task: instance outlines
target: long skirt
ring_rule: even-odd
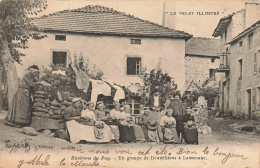
[[[119,130],[119,129],[117,125],[109,125],[110,128],[112,132],[113,133],[116,140],[119,140],[119,135],[120,137]]]
[[[95,132],[94,126],[90,126],[84,125],[79,123],[74,120],[70,121],[67,121],[66,126],[67,124],[67,129],[70,137],[70,141],[73,143],[77,143],[81,141],[82,140],[84,140],[88,142],[97,143],[107,143],[115,139],[115,138],[109,126],[104,123],[103,134],[102,138],[97,138]]]
[[[148,129],[145,127],[147,126],[141,125],[142,130],[144,134],[145,141],[148,142],[149,142]]]
[[[30,91],[26,89],[22,88],[18,88],[18,89],[15,95],[14,95],[11,108],[9,109],[9,113],[7,117],[7,121],[16,124],[25,125],[29,125],[31,120],[31,112],[32,102],[30,98]]]
[[[134,130],[133,126],[128,127],[130,126],[120,125],[118,126],[120,135],[119,137],[119,141],[123,143],[127,142],[131,142],[135,141],[135,137]]]
[[[136,141],[145,141],[145,138],[144,133],[141,127],[142,126],[137,125],[133,125],[134,131],[134,133]]]
[[[159,127],[158,126],[156,130],[149,130],[146,126],[142,125],[141,127],[143,131],[144,134],[145,142],[160,142],[159,129],[158,131]]]
[[[164,128],[164,142],[172,142],[179,143],[180,141],[178,137],[178,135],[175,127],[173,128]]]

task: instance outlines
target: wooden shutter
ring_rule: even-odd
[[[256,88],[252,89],[252,111],[256,111],[256,107],[257,103],[256,98]]]

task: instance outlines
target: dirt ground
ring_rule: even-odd
[[[241,132],[235,131],[230,124],[238,123],[240,125],[255,125],[260,126],[259,121],[247,120],[222,119],[219,119],[209,115],[208,124],[212,127],[213,133],[209,135],[205,135],[199,134],[199,144],[243,144],[260,143],[260,137],[259,133],[255,133]],[[3,117],[1,117],[0,122],[0,150],[4,150],[5,146],[5,141],[10,140],[17,143],[25,140],[29,143],[33,145],[41,145],[45,144],[57,147],[60,147],[68,145],[76,147],[80,145],[80,146],[84,148],[84,146],[89,147],[94,147],[96,144],[72,144],[69,142],[40,133],[38,136],[28,136],[23,133],[21,128],[15,128],[5,125]],[[109,148],[110,147],[112,148],[116,146],[118,147],[125,146],[129,147],[139,145],[149,145],[149,143],[142,144],[98,144],[100,146],[104,145]]]

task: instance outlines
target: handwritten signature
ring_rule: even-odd
[[[16,167],[20,168],[24,165],[26,164],[29,165],[44,166],[49,166],[49,162],[48,162],[50,158],[50,155],[48,155],[44,158],[46,159],[42,159],[43,154],[39,155],[37,155],[34,157],[35,158],[29,161],[20,160],[18,163],[18,166]]]
[[[23,149],[24,149],[25,153],[28,153],[29,152],[31,148],[29,144],[29,143],[26,142],[26,138],[24,141],[25,142],[20,142],[18,143],[14,142],[14,143],[10,141],[12,140],[5,140],[5,148],[10,149],[9,153],[13,152],[14,150]]]

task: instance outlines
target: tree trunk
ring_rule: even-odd
[[[16,91],[17,91],[18,85],[18,79],[16,67],[15,68],[14,62],[9,50],[8,45],[8,41],[3,37],[1,41],[2,45],[2,53],[0,58],[1,58],[2,65],[3,64],[7,79],[8,93],[8,104],[9,110],[12,104],[13,97]]]

